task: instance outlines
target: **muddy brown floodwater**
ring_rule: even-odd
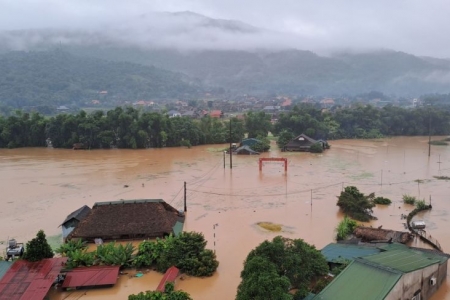
[[[279,234],[291,238],[301,238],[320,249],[334,240],[334,227],[343,217],[336,205],[337,197],[345,185],[355,185],[364,193],[374,192],[378,195],[390,198],[394,203],[387,207],[376,207],[373,214],[379,218],[370,225],[404,231],[404,221],[399,216],[412,210],[411,206],[404,205],[401,200],[402,194],[409,194],[432,201],[433,209],[416,217],[426,221],[429,233],[439,241],[445,251],[450,252],[449,209],[450,182],[436,179],[432,176],[443,175],[450,176],[450,146],[432,146],[429,158],[427,137],[401,137],[381,140],[345,140],[331,141],[332,148],[321,155],[306,153],[282,153],[274,149],[261,157],[287,157],[289,169],[285,175],[282,163],[266,163],[261,173],[258,169],[258,156],[233,156],[233,169],[229,170],[229,156],[226,157],[226,168],[223,167],[223,145],[143,150],[107,150],[81,151],[33,148],[8,150],[0,149],[0,242],[11,236],[22,242],[34,237],[38,229],[43,229],[48,236],[57,236],[60,232],[59,225],[69,213],[85,204],[92,206],[95,202],[125,199],[162,198],[180,210],[183,206],[183,182],[187,181],[187,201],[188,209],[185,230],[202,232],[208,242],[208,248],[215,250],[220,264],[217,272],[211,279],[188,278],[178,281],[176,288],[185,290],[195,299],[234,299],[243,262],[249,251],[263,241]],[[129,294],[155,289],[162,275],[153,271],[140,278],[130,278],[132,274],[121,276],[115,288],[76,292],[72,295],[51,293],[52,299],[125,299]],[[283,225],[282,233],[269,232],[256,226],[257,222],[271,222]],[[432,300],[450,299],[450,283],[448,279]]]

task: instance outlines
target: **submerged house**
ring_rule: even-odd
[[[246,146],[242,146],[233,151],[234,154],[243,155],[259,155],[260,153],[251,149],[249,146],[245,145]]]
[[[395,300],[402,299],[427,300],[436,292],[445,280],[447,275],[447,262],[450,255],[432,250],[416,248],[411,248],[401,244],[394,243],[378,247],[380,253],[372,253],[368,250],[351,248],[354,253],[364,254],[364,256],[351,258],[352,262],[327,286],[312,299],[317,300],[353,300],[375,300],[390,299]],[[330,248],[342,253],[343,247],[332,247]]]
[[[329,147],[328,143],[326,141],[322,140],[315,140],[304,134],[300,134],[300,135],[294,138],[286,144],[286,145],[283,150],[286,151],[310,151],[311,146],[318,143],[322,146],[322,149],[328,149]]]
[[[239,146],[242,147],[242,146],[246,146],[250,147],[250,148],[256,144],[260,143],[261,141],[259,139],[253,138],[247,138],[242,140]]]
[[[84,206],[69,214],[60,226],[62,227],[62,237],[64,241],[67,237],[77,226],[90,212],[91,210],[88,206],[84,205]]]
[[[78,225],[69,235],[66,239],[82,239],[93,243],[96,239],[109,240],[123,240],[136,239],[161,238],[171,234],[178,235],[182,230],[185,217],[183,212],[180,212],[170,205],[161,199],[146,199],[142,200],[134,200],[107,202],[99,202],[95,203],[91,211]]]

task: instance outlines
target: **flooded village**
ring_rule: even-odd
[[[75,230],[71,232],[63,231],[71,226],[63,226],[69,214],[79,209],[99,212],[106,203],[124,206],[127,201],[147,199],[143,205],[164,205],[172,212],[164,232],[181,229],[176,223],[182,223],[182,231],[202,233],[207,241],[207,248],[215,252],[219,265],[213,276],[204,278],[182,275],[176,281],[176,289],[189,293],[193,299],[234,299],[241,279],[240,275],[246,255],[264,240],[271,240],[278,235],[294,239],[300,238],[320,249],[328,260],[338,253],[345,255],[353,245],[335,246],[336,226],[345,217],[336,204],[338,196],[346,186],[356,186],[361,192],[391,199],[393,203],[388,206],[377,205],[372,212],[377,219],[361,224],[367,227],[378,228],[400,232],[408,232],[405,218],[415,207],[403,203],[402,195],[409,194],[432,204],[432,209],[417,213],[413,220],[423,220],[426,225],[426,233],[438,242],[444,253],[450,250],[450,241],[447,197],[450,188],[447,180],[438,180],[436,176],[446,176],[450,171],[450,148],[433,146],[428,158],[428,137],[397,137],[387,139],[330,141],[331,149],[319,154],[304,152],[281,152],[272,141],[271,151],[258,155],[233,155],[232,169],[228,157],[224,160],[223,150],[228,145],[210,145],[187,148],[175,148],[132,150],[106,150],[78,151],[44,148],[0,149],[1,206],[0,221],[2,248],[11,237],[22,243],[32,239],[40,228],[44,230],[52,247],[57,247],[66,235],[81,236],[89,240],[112,232],[114,228],[96,228],[95,223],[101,216],[92,219],[93,224],[90,228],[73,226]],[[395,254],[409,257],[415,261],[427,260],[426,264],[415,264],[415,268],[390,271],[379,284],[395,287],[394,282],[414,282],[417,274],[409,278],[405,275],[417,272],[436,272],[440,286],[432,291],[431,300],[450,299],[450,285],[445,256],[435,256],[431,246],[416,236],[405,243],[410,247],[429,249],[420,253],[409,248],[352,250],[359,258],[350,266],[352,270],[363,269],[376,264],[381,269],[385,268],[386,256]],[[49,299],[126,299],[128,295],[156,289],[165,275],[149,269],[140,270],[128,269],[119,274],[113,287],[63,291],[51,288],[48,294]],[[142,216],[139,211],[130,211],[127,215],[131,229]],[[323,291],[323,300],[339,286],[337,280]],[[275,232],[258,226],[262,222],[279,225]],[[263,161],[260,169],[260,158],[284,158],[287,162],[287,171],[283,161]],[[125,240],[146,238],[145,233],[135,232],[137,236],[121,237]],[[351,272],[336,278],[343,282]],[[373,258],[363,256],[364,251],[369,251]],[[421,288],[423,293],[433,290]],[[396,244],[386,243],[383,247]],[[387,240],[394,237],[386,235]]]

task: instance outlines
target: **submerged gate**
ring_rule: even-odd
[[[259,158],[259,170],[262,171],[263,162],[268,161],[284,162],[284,168],[286,173],[287,171],[287,158]]]

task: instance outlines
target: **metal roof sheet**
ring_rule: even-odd
[[[0,280],[1,280],[5,273],[9,270],[13,263],[12,261],[0,261]]]
[[[372,265],[366,264],[360,261],[354,261],[323,290],[313,299],[318,300],[374,300],[380,300],[385,298],[398,281],[402,275],[402,273],[377,267]]]
[[[64,281],[61,288],[76,288],[83,287],[106,286],[113,285],[117,282],[120,266],[94,266],[92,267],[88,267],[76,268],[67,273]]]
[[[174,282],[177,277],[179,274],[179,269],[174,266],[173,266],[169,268],[164,275],[157,288],[156,291],[164,292],[165,290],[165,286],[167,282]]]
[[[67,216],[65,220],[60,224],[62,225],[66,223],[66,222],[74,218],[75,219],[79,221],[80,221],[85,217],[88,215],[91,210],[87,205],[84,205]]]
[[[380,252],[380,250],[374,247],[362,246],[360,245],[348,244],[330,243],[321,250],[321,253],[324,255],[328,262],[338,262],[341,260],[352,260],[358,257],[363,257],[369,255],[375,254]]]
[[[392,268],[405,273],[411,272],[446,260],[446,257],[440,257],[435,254],[422,252],[418,250],[408,249],[396,249],[364,257],[363,259],[386,267]]]
[[[68,258],[53,258],[49,259],[45,259],[37,262],[29,262],[25,260],[16,260],[0,281],[0,300],[27,300],[31,299],[36,300],[44,299],[48,291]]]

